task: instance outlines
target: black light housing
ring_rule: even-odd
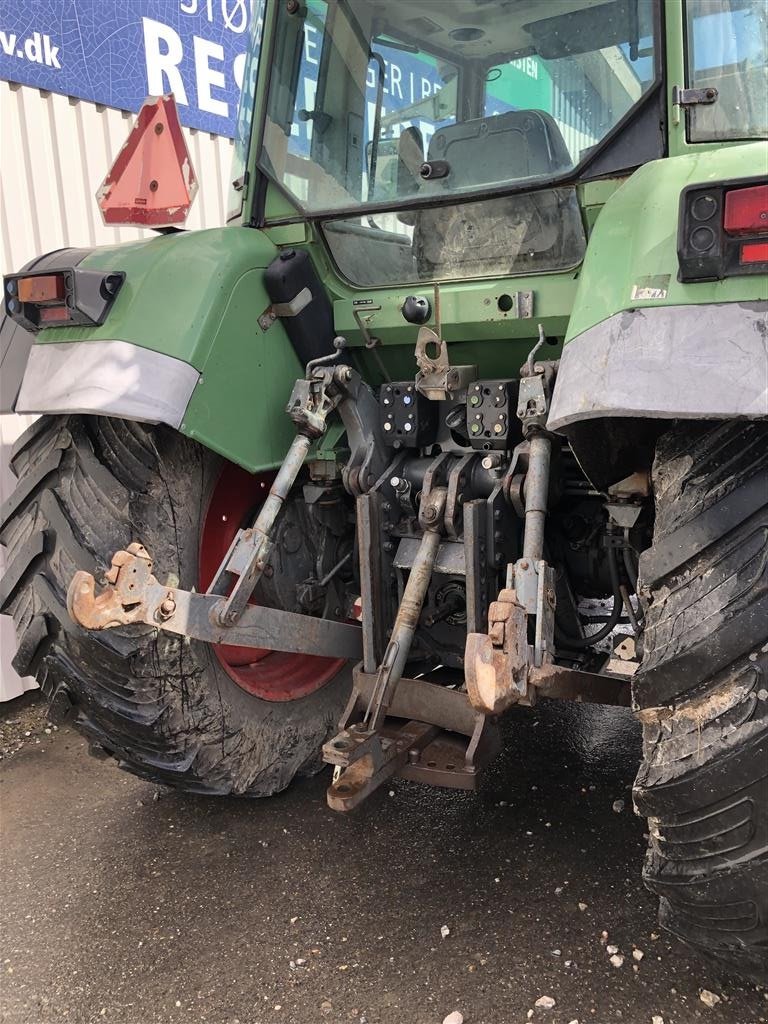
[[[719,280],[732,276],[768,273],[768,185],[763,178],[750,178],[707,185],[691,185],[682,190],[680,201],[678,239],[679,281],[686,282]]]
[[[7,316],[28,331],[34,333],[49,327],[80,326],[97,326],[103,323],[125,279],[124,272],[106,272],[87,270],[76,267],[6,275],[3,280],[4,305]]]

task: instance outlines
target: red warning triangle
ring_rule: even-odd
[[[159,228],[183,224],[199,187],[183,135],[174,98],[171,94],[148,99],[142,105],[133,128],[96,195],[105,225],[129,225]]]

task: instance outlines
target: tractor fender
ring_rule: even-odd
[[[103,324],[91,327],[75,326],[43,329],[33,339],[7,320],[6,343],[20,369],[12,386],[14,411],[21,413],[83,413],[167,424],[250,471],[257,472],[279,466],[295,432],[285,409],[295,379],[304,373],[280,320],[269,314],[271,304],[264,285],[264,271],[278,254],[275,245],[259,230],[236,226],[158,235],[139,241],[78,253],[80,268],[125,273],[125,281]],[[69,265],[66,251],[61,254],[59,266]]]
[[[768,158],[768,144],[757,142],[653,161],[640,168],[612,195],[600,213],[589,240],[563,350],[548,421],[550,430],[565,433],[576,447],[603,443],[617,427],[627,448],[634,421],[638,435],[648,436],[648,420],[758,418],[768,416],[768,295],[765,275],[738,275],[715,281],[686,283],[678,280],[678,223],[682,189],[690,185],[743,181],[751,172],[759,176]]]
[[[547,427],[560,432],[581,421],[605,417],[630,417],[664,419],[707,419],[758,418],[768,416],[768,301],[652,307],[622,311],[584,332],[563,349]]]

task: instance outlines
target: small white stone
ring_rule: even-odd
[[[651,1019],[651,1024],[665,1024],[663,1016],[657,1015],[653,1015]]]
[[[583,912],[587,909],[587,904],[579,901],[578,905],[578,909]]]
[[[464,1018],[460,1011],[453,1011],[444,1018],[443,1024],[463,1024]]]
[[[573,1019],[573,1020],[568,1023],[570,1024],[579,1024],[579,1020],[577,1019]]]
[[[606,945],[606,952],[610,955],[616,954],[619,950],[618,946],[614,945]]]
[[[298,916],[294,916],[290,918],[290,923],[291,925],[295,924],[298,920]]]
[[[624,956],[620,955],[614,955],[610,957],[610,962],[613,967],[618,968],[622,967],[624,960]]]
[[[554,949],[551,951],[552,955],[557,957],[561,956],[561,950],[559,949]]]
[[[632,955],[635,961],[640,962],[644,957],[644,952],[636,947],[632,952]]]
[[[534,1005],[539,1008],[550,1010],[554,1008],[556,1004],[555,999],[550,996],[542,996],[536,1000]]]
[[[442,939],[446,939],[450,934],[450,928],[444,924],[440,929],[440,932]]]
[[[563,887],[556,887],[554,891],[555,895],[560,895],[563,891]]]
[[[613,802],[612,806],[612,810],[617,814],[622,813],[625,807],[625,801],[622,799],[618,799]]]
[[[704,1004],[710,1008],[713,1008],[722,1001],[720,996],[706,989],[702,989],[700,993],[700,999]]]

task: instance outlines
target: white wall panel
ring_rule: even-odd
[[[132,228],[105,228],[94,196],[134,123],[134,115],[85,101],[0,81],[0,273],[16,271],[35,256],[62,247],[89,247],[151,236],[153,232]],[[224,225],[232,149],[231,140],[195,130],[183,129],[200,187],[186,226],[193,229]],[[10,665],[15,649],[13,624],[4,616],[0,620],[0,701],[8,700],[35,685],[32,680],[19,680]],[[7,497],[14,484],[8,464],[12,444],[34,417],[0,416],[0,503]],[[3,570],[3,552],[0,548],[0,577]]]
[[[152,233],[136,228],[105,228],[94,195],[133,125],[135,115],[80,100],[2,81],[0,91],[0,272],[16,270],[36,255],[64,246],[88,246],[109,244],[147,236]],[[185,127],[184,133],[200,187],[186,226],[191,229],[211,227],[224,224],[233,143],[228,139]]]

